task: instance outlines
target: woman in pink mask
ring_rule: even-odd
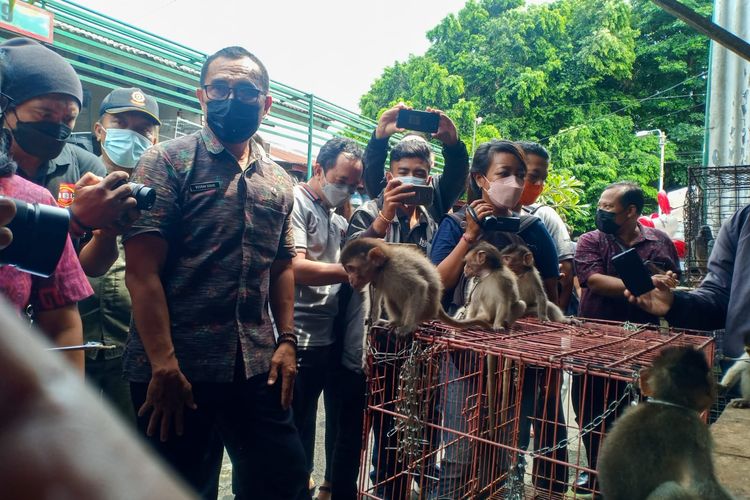
[[[517,207],[524,189],[524,183],[527,167],[525,154],[518,144],[503,140],[492,140],[479,146],[474,155],[470,171],[470,186],[475,200],[457,212],[443,219],[432,243],[430,258],[437,265],[445,287],[449,292],[461,283],[464,256],[479,240],[486,240],[501,248],[512,243],[524,243],[530,248],[545,285],[545,289],[550,300],[557,302],[557,283],[559,275],[559,263],[554,242],[539,218],[522,216],[517,228],[513,228],[514,222],[506,218],[519,216],[513,210]],[[453,305],[461,306],[460,296]]]
[[[522,194],[527,166],[525,153],[517,143],[501,140],[492,140],[479,146],[475,152],[470,170],[470,184],[475,200],[457,212],[443,219],[433,239],[430,258],[437,267],[446,290],[443,305],[450,314],[455,314],[465,303],[471,284],[463,275],[464,257],[477,242],[486,240],[500,249],[510,244],[522,243],[529,247],[533,254],[550,300],[557,301],[558,264],[557,251],[550,235],[539,218],[515,213]],[[473,374],[478,372],[475,366],[454,363],[449,359],[441,363],[441,379],[446,381],[442,415],[444,428],[467,433],[469,424],[460,409],[479,382]],[[442,436],[445,447],[445,455],[441,461],[436,496],[454,498],[464,496],[463,485],[470,484],[468,477],[471,467],[472,447],[457,443],[456,434],[446,430]],[[534,395],[539,392],[535,380],[545,380],[534,373],[526,377],[522,392],[522,418],[533,417],[535,407],[549,415],[560,415],[560,420],[546,423],[545,429],[534,427],[540,442],[534,445],[541,448],[554,445],[553,438],[564,439],[566,432],[562,408],[555,408],[555,397],[539,404]],[[532,473],[534,485],[541,491],[565,492],[567,488],[566,448],[558,448],[549,455],[555,461],[543,461]]]

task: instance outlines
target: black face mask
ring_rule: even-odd
[[[597,229],[606,234],[615,234],[620,229],[621,225],[616,223],[615,218],[618,215],[614,212],[609,212],[601,209],[597,209],[595,222]]]
[[[257,131],[260,125],[261,106],[257,104],[249,104],[233,99],[221,100],[210,100],[206,103],[207,109],[206,121],[213,132],[221,141],[234,144],[246,141]]]
[[[15,128],[11,130],[13,138],[24,151],[29,154],[44,161],[47,161],[55,158],[60,154],[66,143],[66,139],[71,135],[72,129],[68,126],[64,124],[44,121],[36,122],[28,122],[17,119]]]

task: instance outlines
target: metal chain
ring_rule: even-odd
[[[435,360],[434,352],[437,346],[425,344],[415,340],[411,345],[408,356],[401,368],[399,375],[399,397],[396,403],[396,412],[406,418],[397,422],[393,429],[387,433],[388,438],[398,433],[398,456],[401,461],[410,461],[422,456],[423,447],[430,443],[425,438],[425,423],[429,417],[429,402],[432,396],[428,393],[433,390],[438,380],[438,371],[429,365]]]
[[[598,416],[590,423],[582,428],[576,438],[579,439],[591,432],[595,429],[619,407],[629,396],[637,403],[639,398],[633,382],[627,384],[623,395],[617,400],[612,401],[604,412]],[[525,498],[525,488],[523,479],[525,472],[525,459],[522,458],[513,466],[510,472],[506,488],[505,500],[521,500]],[[552,446],[539,449],[535,451],[521,451],[521,455],[527,455],[532,458],[535,458],[550,454],[560,449],[569,445],[570,440],[567,438]],[[634,380],[638,376],[634,373]]]
[[[587,425],[580,429],[576,439],[579,439],[591,432],[601,425],[627,398],[631,397],[635,403],[639,398],[633,382],[627,384],[623,395],[619,399],[612,401],[604,412],[596,417]],[[549,454],[569,445],[571,439],[565,438],[555,445],[539,449],[535,451],[521,451],[525,455],[534,458]]]

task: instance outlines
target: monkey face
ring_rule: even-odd
[[[523,274],[524,268],[522,260],[517,254],[503,254],[503,263],[512,271],[517,275]]]
[[[471,278],[477,276],[479,271],[475,261],[474,255],[467,255],[465,259],[464,270],[464,274],[467,278]]]
[[[344,268],[347,273],[350,285],[356,290],[360,291],[375,278],[376,273],[373,265],[367,260],[365,258],[357,257],[344,264]]]
[[[464,274],[467,278],[471,278],[477,276],[484,264],[485,258],[485,254],[480,250],[474,249],[467,254],[464,259]]]

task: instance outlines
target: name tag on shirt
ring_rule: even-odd
[[[206,182],[191,184],[189,185],[189,189],[190,193],[198,193],[221,188],[220,187],[220,182],[216,181],[217,182]]]

